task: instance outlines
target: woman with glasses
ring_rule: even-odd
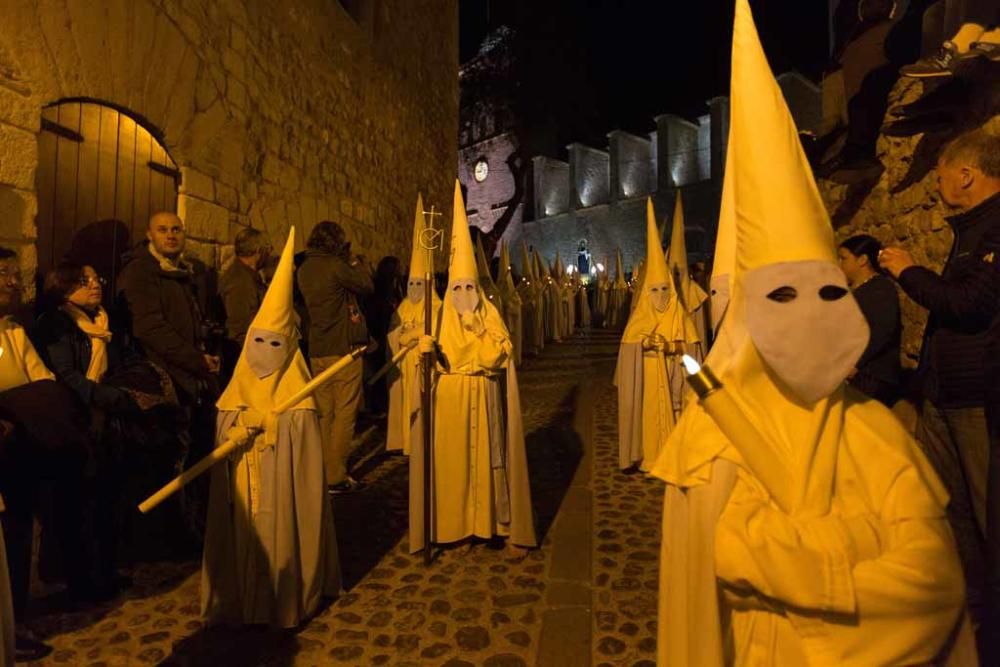
[[[40,354],[57,379],[66,385],[79,397],[90,413],[95,446],[82,501],[92,537],[92,552],[87,560],[94,563],[93,599],[105,599],[115,595],[124,579],[118,576],[116,568],[116,544],[119,536],[116,506],[120,504],[121,489],[120,456],[114,455],[107,434],[107,424],[112,417],[138,412],[137,405],[128,392],[107,382],[108,378],[124,366],[125,353],[111,334],[107,314],[102,305],[104,281],[91,267],[65,261],[49,271],[45,278],[40,305],[44,308],[36,324],[33,337]]]

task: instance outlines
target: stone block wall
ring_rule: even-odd
[[[575,262],[578,244],[581,239],[586,239],[594,262],[605,263],[606,258],[610,258],[612,272],[616,248],[621,248],[625,270],[629,271],[646,255],[646,197],[640,196],[578,210],[565,212],[539,220],[526,222],[521,225],[520,234],[511,238],[512,248],[519,249],[522,237],[530,246],[536,247],[547,262],[553,261],[557,250],[565,263]],[[707,254],[717,226],[718,208],[717,196],[711,183],[706,181],[682,188],[687,232],[686,237],[690,259],[699,259]],[[669,220],[673,212],[675,189],[653,194],[655,210],[659,221]],[[668,235],[672,226],[668,223],[665,230]]]
[[[610,188],[610,165],[608,152],[577,143],[569,145],[569,155],[571,187],[571,204],[574,208],[581,207],[587,207],[609,202]]]
[[[277,246],[293,224],[299,231],[300,245],[316,221],[330,219],[343,223],[356,247],[375,259],[384,254],[407,256],[416,192],[450,214],[458,130],[457,0],[363,0],[356,19],[334,0],[302,0],[292,3],[251,0],[13,0],[3,3],[0,36],[0,242],[19,248],[25,271],[35,270],[37,139],[42,107],[65,99],[84,98],[115,106],[138,118],[155,134],[181,169],[178,211],[188,224],[192,253],[218,268],[226,255],[223,249],[238,227],[249,225],[267,230]]]
[[[822,121],[822,93],[821,88],[797,72],[787,72],[778,76],[777,80],[790,111],[800,132],[819,132]]]
[[[611,158],[611,183],[613,199],[626,198],[644,195],[654,191],[656,182],[653,160],[655,144],[649,140],[623,131],[614,131],[608,135]]]
[[[532,165],[533,171],[535,200],[534,205],[534,217],[539,218],[558,214],[570,210],[570,168],[568,163],[555,159],[542,156],[535,156]]]
[[[659,190],[671,186],[684,186],[701,180],[701,171],[699,165],[701,151],[699,127],[684,119],[670,114],[656,116],[657,163]]]

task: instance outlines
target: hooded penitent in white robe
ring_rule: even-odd
[[[630,311],[629,286],[625,279],[620,248],[616,255],[616,270],[614,280],[610,288],[606,321],[607,328],[623,328],[627,321]]]
[[[523,357],[524,341],[524,308],[519,292],[515,286],[509,252],[506,242],[502,242],[498,277],[500,294],[503,307],[503,314],[505,323],[511,336],[514,349],[514,364],[520,366]]]
[[[667,264],[678,283],[678,289],[681,299],[695,326],[700,341],[706,341],[705,312],[708,301],[708,295],[696,281],[691,278],[686,248],[685,229],[682,198],[680,190],[677,190],[670,245],[667,251]],[[704,348],[699,351],[704,354]]]
[[[508,537],[513,544],[530,548],[537,545],[534,526],[516,370],[511,358],[512,344],[500,314],[478,289],[479,298],[473,315],[478,333],[465,328],[452,300],[451,286],[458,280],[478,280],[460,188],[456,182],[449,282],[436,337],[443,361],[438,366],[434,391],[434,434],[432,458],[433,490],[433,540],[438,543],[451,543],[473,536],[486,539],[496,536]],[[410,525],[410,547],[413,552],[423,547],[423,525]],[[423,489],[422,466],[411,465],[410,483]]]
[[[545,341],[544,324],[544,318],[545,308],[540,286],[540,282],[535,274],[531,257],[526,242],[522,241],[522,273],[521,280],[517,287],[517,291],[522,303],[523,327],[523,341],[524,351],[528,354],[538,354],[543,350]]]
[[[429,251],[420,246],[420,237],[425,227],[422,198],[418,195],[409,274],[407,296],[398,306],[391,323],[387,338],[390,355],[393,356],[409,345],[409,350],[394,368],[388,372],[389,404],[387,423],[386,446],[387,451],[401,451],[409,456],[412,441],[422,438],[423,429],[420,408],[420,383],[421,356],[416,349],[416,341],[425,331],[425,308],[423,283],[429,264]],[[441,301],[431,286],[431,331],[435,329]]]
[[[549,271],[545,269],[540,256],[536,249],[535,257],[538,275],[543,286],[543,297],[545,306],[544,321],[545,341],[561,342],[563,330],[560,319],[561,307],[561,301],[558,288]]]
[[[681,349],[655,349],[652,344],[657,335],[673,346],[694,334],[673,288],[660,247],[652,210],[652,201],[647,201],[647,251],[646,274],[642,289],[636,297],[637,303],[622,336],[615,376],[615,384],[618,390],[619,440],[619,465],[623,470],[639,463],[642,470],[648,470],[675,424],[668,365],[668,358],[677,356]],[[668,291],[663,311],[657,311],[649,291],[654,288]]]
[[[338,594],[341,586],[333,519],[324,478],[321,437],[314,400],[309,396],[275,419],[270,411],[308,382],[310,374],[298,346],[292,303],[294,232],[292,228],[277,270],[249,331],[231,381],[217,403],[217,440],[218,444],[255,426],[266,430],[213,468],[202,567],[202,612],[209,623],[264,624],[284,629],[298,626],[316,610],[322,598]]]
[[[961,629],[964,590],[961,569],[945,516],[946,493],[914,441],[887,408],[847,387],[842,381],[867,344],[867,326],[837,265],[833,233],[781,93],[766,63],[746,0],[737,0],[733,53],[731,149],[737,212],[734,290],[721,333],[735,323],[717,373],[724,391],[751,426],[724,432],[700,400],[690,402],[651,472],[666,482],[658,628],[658,665],[890,665],[929,664],[942,656],[947,664],[975,664],[975,650]],[[940,655],[947,642],[958,637],[949,656]]]
[[[610,264],[606,259],[603,270],[598,271],[594,294],[594,305],[592,311],[592,315],[600,322],[602,327],[607,327],[608,305],[610,297],[610,283],[608,279],[608,272],[610,268]]]
[[[587,287],[578,281],[575,281],[577,324],[580,328],[587,329],[591,328],[592,316],[592,311],[589,303]]]

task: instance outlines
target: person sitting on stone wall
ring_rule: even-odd
[[[948,5],[949,15],[953,12],[959,16],[961,23],[957,31],[932,54],[900,69],[900,73],[910,78],[933,78],[950,77],[965,63],[981,58],[994,62],[1000,62],[1000,6],[993,0],[949,0]]]
[[[969,604],[974,623],[984,622],[978,633],[981,639],[1000,640],[997,616],[1000,599],[1000,422],[1000,304],[1000,138],[980,129],[957,137],[943,150],[937,165],[940,196],[945,204],[959,213],[948,219],[955,233],[953,247],[941,274],[916,264],[909,252],[899,247],[884,248],[879,257],[880,265],[896,279],[904,292],[929,312],[918,372],[925,396],[916,436],[950,492],[948,512],[965,567]],[[983,599],[983,543],[986,547],[986,595]],[[983,664],[997,664],[994,646],[993,658]]]

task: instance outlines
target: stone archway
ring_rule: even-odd
[[[177,166],[153,132],[128,113],[116,107],[89,100],[65,100],[42,109],[41,131],[38,136],[38,167],[36,173],[36,188],[38,200],[37,231],[38,268],[41,274],[65,258],[92,265],[113,285],[119,269],[121,254],[141,238],[150,214],[160,211],[176,211],[179,180]]]

